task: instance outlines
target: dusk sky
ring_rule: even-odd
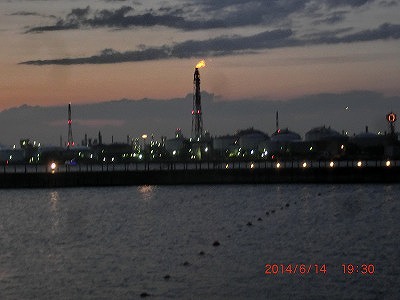
[[[22,105],[57,105],[90,103],[122,98],[135,99],[149,98],[162,99],[181,97],[192,92],[193,68],[200,59],[205,59],[208,66],[201,71],[203,89],[226,100],[252,99],[283,100],[317,93],[338,93],[357,90],[377,91],[387,96],[400,96],[400,1],[382,0],[304,0],[225,0],[147,1],[95,0],[48,1],[42,0],[2,0],[0,4],[0,71],[0,110]]]

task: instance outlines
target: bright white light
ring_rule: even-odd
[[[278,162],[276,165],[276,168],[280,168],[281,166],[282,165]]]
[[[330,162],[329,166],[332,168],[336,165],[335,164],[334,162]]]
[[[205,152],[208,152],[208,147],[206,147],[205,150]]]
[[[386,166],[389,167],[391,166],[391,162],[389,161],[390,160],[386,161]]]
[[[174,155],[172,156],[175,156],[177,152],[176,150],[173,150],[172,154]]]
[[[250,166],[251,169],[254,169],[255,166],[254,163],[251,163]]]
[[[362,162],[360,161],[358,161],[357,164],[358,167],[362,167]]]
[[[52,162],[50,166],[51,170],[54,171],[55,170],[57,166],[55,162]]]
[[[307,163],[305,161],[302,165],[303,168],[306,168],[307,167]]]
[[[228,169],[229,169],[229,164],[226,164],[225,168]]]
[[[141,160],[143,156],[141,155],[143,154],[139,154],[138,158]]]
[[[250,154],[251,153],[252,156],[254,154],[254,150],[251,150]]]

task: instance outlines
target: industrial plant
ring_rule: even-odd
[[[386,115],[387,131],[377,134],[373,133],[366,127],[364,132],[351,136],[344,132],[339,132],[328,126],[324,125],[310,129],[305,135],[303,140],[300,134],[286,128],[281,128],[279,124],[279,111],[276,112],[276,127],[274,132],[269,135],[265,132],[252,128],[239,129],[235,134],[220,136],[213,136],[203,128],[203,115],[201,99],[200,76],[200,69],[206,65],[203,59],[195,66],[193,80],[193,98],[191,136],[186,138],[178,127],[173,138],[161,137],[158,141],[151,135],[144,134],[140,137],[132,138],[128,136],[125,143],[118,143],[104,144],[100,130],[97,137],[89,139],[86,134],[80,145],[73,140],[72,113],[71,102],[68,106],[67,124],[68,128],[68,138],[64,145],[60,137],[60,146],[44,147],[38,142],[27,139],[22,139],[19,146],[0,150],[0,163],[4,165],[26,164],[41,165],[53,162],[64,165],[74,166],[82,163],[87,164],[110,164],[140,162],[159,162],[234,161],[282,161],[305,160],[383,160],[400,158],[400,144],[398,136],[395,130],[396,114],[391,112]]]

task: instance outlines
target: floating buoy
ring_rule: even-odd
[[[220,245],[219,241],[214,241],[213,246],[215,246],[215,247]]]

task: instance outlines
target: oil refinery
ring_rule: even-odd
[[[319,126],[311,129],[305,133],[304,139],[297,133],[287,128],[281,128],[279,124],[279,112],[276,110],[276,127],[274,132],[270,134],[254,128],[239,129],[236,133],[220,136],[212,136],[209,131],[204,130],[200,82],[200,69],[206,65],[202,59],[194,68],[193,83],[193,104],[191,114],[191,137],[185,137],[181,129],[177,128],[173,137],[168,139],[163,136],[158,140],[152,135],[147,134],[134,138],[127,136],[126,142],[119,142],[103,143],[102,134],[99,130],[97,137],[91,138],[85,134],[80,145],[73,140],[72,111],[71,103],[68,104],[67,115],[67,140],[64,145],[60,136],[60,146],[44,147],[39,142],[26,139],[21,139],[19,147],[15,145],[11,148],[0,150],[0,162],[4,167],[4,173],[11,169],[17,170],[17,166],[24,166],[24,171],[27,167],[50,166],[54,171],[62,165],[71,168],[90,165],[102,165],[107,166],[121,164],[160,163],[160,170],[163,163],[200,163],[205,162],[229,167],[239,163],[249,163],[253,167],[261,163],[278,163],[281,167],[287,162],[295,162],[299,165],[308,165],[307,161],[329,162],[330,166],[343,162],[364,161],[395,161],[400,159],[400,147],[399,136],[395,129],[397,118],[395,112],[390,112],[386,115],[387,131],[377,134],[373,133],[366,127],[364,132],[350,136],[345,131],[340,132],[326,125]]]

